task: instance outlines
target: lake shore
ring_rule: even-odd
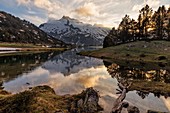
[[[77,113],[87,112],[87,111],[95,113],[96,112],[103,110],[99,104],[98,105],[99,97],[98,92],[97,92],[92,88],[88,88],[80,93],[81,94],[73,95],[64,95],[62,96],[55,94],[54,90],[51,87],[47,86],[38,86],[36,87],[30,88],[30,89],[20,93],[16,94],[12,94],[7,92],[2,89],[0,91],[0,112],[9,112],[7,113],[16,112],[23,112],[21,113],[28,112],[49,113],[53,112],[58,113],[72,113],[79,112]]]
[[[138,42],[133,42],[125,44],[123,44],[115,46],[104,48],[93,51],[86,51],[78,53],[78,54],[86,56],[94,57],[98,58],[107,59],[111,61],[114,60],[121,60],[133,62],[133,61],[144,62],[161,62],[166,63],[170,62],[170,46],[170,41],[153,41],[149,42],[141,41],[136,41]]]
[[[43,69],[41,68],[40,70],[39,69],[36,71],[31,71],[30,74],[31,76],[29,76],[29,74],[24,74],[23,76],[22,74],[16,74],[18,76],[18,75],[21,75],[21,77],[17,77],[19,81],[13,82],[13,80],[9,80],[9,83],[12,81],[13,82],[13,84],[9,84],[9,86],[13,87],[14,86],[21,82],[20,81],[23,81],[22,83],[21,86],[26,86],[28,90],[28,88],[32,86],[34,88],[34,86],[45,84],[50,86],[55,89],[56,92],[55,96],[52,96],[53,98],[51,98],[51,95],[46,93],[43,95],[43,94],[40,94],[33,93],[36,96],[36,95],[41,95],[42,97],[36,97],[35,100],[38,98],[39,99],[41,100],[41,102],[38,101],[34,101],[34,104],[38,109],[43,109],[44,111],[48,111],[53,110],[53,108],[48,109],[50,104],[50,107],[53,106],[57,108],[56,112],[61,112],[66,109],[63,106],[70,106],[70,104],[68,103],[70,101],[70,98],[62,98],[62,97],[65,97],[60,95],[70,96],[68,94],[71,94],[72,99],[74,94],[76,95],[86,88],[82,88],[82,86],[86,85],[86,82],[89,82],[93,84],[96,83],[96,81],[91,81],[91,79],[88,79],[88,78],[91,78],[91,75],[97,76],[96,75],[99,76],[99,73],[101,73],[102,76],[98,79],[100,80],[100,83],[95,87],[93,85],[88,87],[93,87],[99,91],[100,94],[102,94],[102,90],[103,92],[107,92],[108,91],[108,93],[105,94],[111,94],[116,95],[115,91],[114,80],[109,80],[113,78],[110,78],[110,74],[109,75],[107,75],[108,72],[104,72],[108,70],[105,70],[105,68],[99,66],[100,68],[98,68],[98,65],[97,65],[97,68],[96,65],[93,65],[93,67],[96,67],[97,69],[89,69],[89,66],[87,67],[88,69],[86,74],[86,71],[83,71],[83,74],[81,72],[77,74],[76,73],[74,78],[74,74],[71,75],[71,76],[63,77],[64,74],[61,74],[62,75],[56,76],[56,74],[55,75],[56,78],[52,77],[52,80],[55,81],[54,84],[62,84],[63,83],[63,85],[59,86],[59,88],[63,91],[63,89],[68,88],[65,91],[68,89],[68,92],[63,94],[61,93],[56,90],[58,88],[45,82],[42,83],[41,81],[39,84],[38,81],[32,82],[28,80],[37,80],[37,75],[40,76],[41,80],[43,79],[44,80],[46,79],[46,77],[50,78],[51,77],[51,75],[47,74],[47,76],[43,77],[44,76],[44,73],[41,74],[39,74],[37,72],[47,72],[42,70],[47,70],[47,69]],[[12,65],[17,68],[13,68],[14,71],[11,71],[10,67],[8,66],[8,64],[11,66],[11,63],[13,63],[13,62],[9,61],[9,63],[4,63],[4,65],[7,65],[7,68],[4,68],[4,69],[9,69],[9,71],[7,70],[7,72],[11,72],[11,74],[14,74],[14,71],[16,71],[16,69],[26,69],[27,68],[27,65],[26,64],[30,65],[32,67],[32,64],[34,64],[36,68],[36,65],[38,65],[40,62],[43,62],[47,60],[43,60],[41,61],[39,60],[39,54],[38,57],[36,57],[38,55],[30,57],[30,56],[27,57],[26,56],[23,57],[23,56],[19,57],[16,59],[15,57],[11,59],[13,61],[13,59],[15,59],[15,64]],[[59,54],[60,58],[53,58],[54,55],[51,58],[48,58],[49,55],[51,56],[51,54],[47,55],[42,54],[42,57],[47,56],[47,59],[52,59],[56,62],[56,60],[53,59],[60,59],[66,58],[65,59],[71,58],[70,62],[73,62],[74,58],[78,59],[78,57],[70,56],[69,55],[72,55],[72,53],[68,53],[67,51],[66,54],[64,56],[61,56]],[[108,106],[112,108],[113,106],[112,102],[114,101],[115,97],[110,97],[108,103],[107,101],[104,101],[104,102],[107,102],[108,104],[106,104]],[[85,60],[77,60],[75,62],[81,61],[81,62],[85,62],[89,64],[96,61],[92,58],[92,60],[89,61],[86,59]],[[27,95],[24,95],[25,93],[20,93],[25,90],[21,90],[13,93],[19,93],[20,94],[19,97],[27,98]],[[136,100],[127,100],[130,102],[140,101],[139,103],[141,103],[140,105],[144,105],[148,103],[143,103],[141,102],[141,97],[137,98]],[[60,62],[64,60],[60,60],[58,61],[59,63],[56,63],[55,65],[49,65],[49,63],[51,64],[51,61],[48,63],[49,66],[51,67],[58,67],[60,65],[61,66]],[[149,106],[148,109],[145,110],[151,109],[151,110],[156,110],[156,109],[153,108],[158,108],[157,110],[159,111],[159,107],[156,106],[156,105],[153,105],[154,107]],[[108,109],[108,107],[104,107],[102,103],[99,104],[102,106],[105,110],[108,110],[109,112],[112,110]],[[156,103],[159,103],[157,105],[163,105],[161,104],[162,101],[152,101]],[[37,107],[37,105],[36,104],[41,105],[41,103],[43,103],[43,105],[42,105],[45,108]],[[61,100],[63,103],[60,103],[60,99],[56,98],[56,93],[58,97],[61,97],[62,99]],[[56,72],[64,73],[65,72],[57,71],[57,68],[54,68]],[[105,77],[109,79],[106,81],[106,79],[102,80],[102,77]],[[23,59],[30,59],[27,62],[25,60],[22,61],[22,57]],[[3,85],[5,87],[5,90],[12,92],[13,92],[7,89],[6,89],[6,85]],[[79,89],[79,92],[73,93],[74,91],[73,90],[78,90]],[[103,89],[100,90],[100,88],[99,89],[97,87],[101,87],[104,88],[104,91],[103,91]],[[164,105],[165,108],[161,109],[160,111],[166,111],[166,110],[164,110],[166,108]],[[104,99],[104,97],[102,95],[99,95],[102,96],[100,99],[100,100]],[[12,96],[10,99],[14,96],[15,97],[17,96],[15,94],[10,96]],[[16,63],[19,63],[19,67],[16,66]],[[59,107],[56,105],[58,102],[60,105]],[[17,100],[22,101],[23,100],[18,98]],[[78,87],[73,87],[73,85],[77,86],[78,83]],[[82,65],[79,65],[77,67],[82,67]],[[100,59],[97,59],[97,62],[99,62]],[[108,91],[109,88],[112,88],[110,91]],[[78,51],[75,51],[74,53],[76,54]],[[26,81],[24,81],[25,76],[27,78],[25,79]],[[80,82],[78,82],[79,78],[81,81]],[[75,68],[75,65],[71,66]],[[83,81],[86,81],[85,83],[84,82],[82,82],[82,79]],[[71,52],[73,52],[73,50],[70,50]],[[34,58],[37,58],[37,59],[33,60]],[[37,62],[37,59],[39,60],[39,62]],[[85,75],[88,75],[87,78],[86,77]],[[146,85],[144,84],[144,87],[146,87]],[[63,88],[63,85],[65,86],[65,88]],[[31,105],[31,103],[28,103],[29,105]],[[30,106],[27,106],[28,108],[30,108]],[[43,112],[43,111],[38,111],[38,112]],[[65,68],[62,68],[67,71]],[[90,75],[87,74],[90,72]],[[11,77],[10,79],[14,79],[10,76]],[[83,57],[83,56],[79,56],[79,57]],[[7,75],[3,73],[3,75]],[[65,86],[65,84],[69,84]],[[134,92],[136,96],[136,92]],[[70,107],[68,107],[70,111]],[[108,112],[104,112],[104,113],[108,113]],[[111,82],[109,83],[108,80]],[[4,57],[4,59],[7,59]],[[20,63],[20,60],[21,60],[21,63]],[[33,60],[33,61],[30,61],[30,60]],[[103,62],[103,60],[100,61]],[[65,65],[65,62],[63,63]],[[59,82],[59,81],[62,81],[62,82]],[[15,88],[12,88],[12,89],[15,89]],[[147,89],[144,89],[146,91]],[[129,93],[132,93],[129,91]],[[69,104],[69,105],[66,105],[66,104]],[[140,108],[139,106],[136,106]],[[113,85],[114,87],[112,88]],[[66,60],[68,62],[68,60]],[[21,77],[23,77],[23,79]],[[85,78],[84,80],[83,78]],[[33,85],[35,83],[35,85]],[[76,85],[75,83],[77,83]],[[72,89],[72,87],[74,88]],[[81,87],[81,89],[79,89]],[[36,91],[37,93],[38,91]],[[67,95],[65,95],[65,94],[67,94]],[[160,98],[159,100],[161,100]],[[7,100],[6,102],[8,102]],[[72,104],[74,106],[74,104]],[[68,67],[68,66],[65,66]],[[99,69],[100,69],[100,72]],[[25,70],[24,73],[25,73]],[[94,71],[94,74],[93,74]],[[61,77],[58,77],[61,76]],[[106,76],[109,76],[109,77]],[[16,77],[13,77],[16,78]],[[23,88],[23,87],[20,87]],[[133,90],[133,87],[132,90]],[[32,89],[29,89],[32,90]],[[41,91],[44,92],[44,91]],[[2,106],[5,107],[5,106]],[[84,64],[83,65],[84,66]],[[48,68],[48,66],[47,67]],[[82,68],[81,69],[82,70]],[[74,72],[75,73],[75,71]],[[34,75],[34,77],[33,76]],[[22,96],[21,95],[22,94]],[[16,98],[14,100],[16,99]]]
[[[58,113],[76,113],[74,112],[81,113],[96,113],[101,112],[104,110],[103,109],[99,104],[99,92],[92,88],[88,88],[82,91],[81,93],[73,95],[68,95],[70,94],[64,95],[57,95],[54,90],[50,87],[46,85],[44,85],[42,86],[30,87],[29,90],[15,94],[11,94],[11,93],[4,90],[2,89],[4,88],[0,87],[0,112],[6,112],[10,113],[17,112],[28,112],[49,113],[53,112]],[[149,110],[148,109],[148,113],[164,113],[164,112]],[[133,108],[129,108],[129,111],[134,111],[134,109]]]
[[[168,80],[169,79],[168,74],[169,76],[170,66],[170,42],[168,41],[153,41],[149,42],[141,41],[136,41],[138,42],[134,42],[105,48],[100,49],[93,51],[86,51],[78,53],[78,54],[91,57],[99,58],[103,59],[106,64],[109,63],[108,67],[109,67],[110,64],[111,69],[108,68],[108,72],[109,72],[112,77],[114,78],[116,72],[118,74],[122,72],[119,69],[120,67],[124,67],[124,76],[120,77],[125,78],[131,82],[132,82],[132,87],[128,90],[132,91],[135,90],[143,92],[147,94],[151,92],[158,95],[168,96],[169,98],[170,92],[170,86],[167,82],[166,80],[160,79],[163,81],[156,81],[155,78],[158,77],[159,73],[158,72],[162,71],[166,72],[166,74],[159,76],[163,78],[163,77],[167,79]],[[114,66],[118,64],[119,68],[115,67]],[[142,79],[137,79],[141,77],[144,76],[144,78]],[[154,72],[154,74],[152,73],[148,73],[150,72]],[[136,79],[135,76],[139,76]]]
[[[15,54],[18,55],[24,54],[37,53],[45,52],[54,51],[62,51],[60,52],[67,50],[71,48],[62,48],[58,47],[60,48],[54,47],[49,47],[37,45],[30,44],[16,43],[0,43],[0,56],[10,56]]]

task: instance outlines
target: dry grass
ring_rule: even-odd
[[[170,42],[168,41],[151,41],[153,42],[137,41],[139,42],[134,42],[126,44],[124,44],[116,46],[105,48],[93,51],[82,52],[79,54],[89,56],[106,59],[126,60],[131,61],[136,61],[153,62],[160,62],[159,57],[162,56],[166,57],[167,58],[161,61],[162,62],[169,62],[170,60]]]

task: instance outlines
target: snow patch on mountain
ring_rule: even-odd
[[[67,43],[69,43],[79,45],[102,45],[103,43],[104,38],[106,37],[110,30],[108,28],[93,26],[89,24],[85,24],[75,19],[69,18],[71,17],[64,16],[59,20],[51,20],[46,23],[40,25],[40,29],[41,29],[47,33]]]

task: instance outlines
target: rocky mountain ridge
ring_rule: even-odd
[[[103,41],[105,37],[109,32],[110,30],[107,28],[100,27],[89,25],[91,24],[85,24],[79,21],[80,20],[73,19],[67,16],[63,16],[60,20],[50,20],[46,23],[42,24],[39,26],[40,28],[41,29],[52,36],[56,37],[56,38],[65,42],[66,43],[74,44],[80,46],[87,46],[91,45],[95,46],[96,45],[98,46],[103,44]]]

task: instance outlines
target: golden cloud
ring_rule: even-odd
[[[86,7],[82,7],[77,9],[76,8],[75,12],[81,15],[86,16],[92,16],[92,14],[90,10]]]
[[[96,86],[98,83],[99,79],[106,79],[106,77],[102,76],[98,75],[100,76],[97,75],[95,76],[82,76],[76,79],[76,82],[83,84],[85,88],[92,87]]]
[[[98,12],[96,10],[96,5],[93,3],[85,3],[84,5],[74,10],[73,12],[75,12],[79,15],[84,16],[92,16],[97,14]]]

